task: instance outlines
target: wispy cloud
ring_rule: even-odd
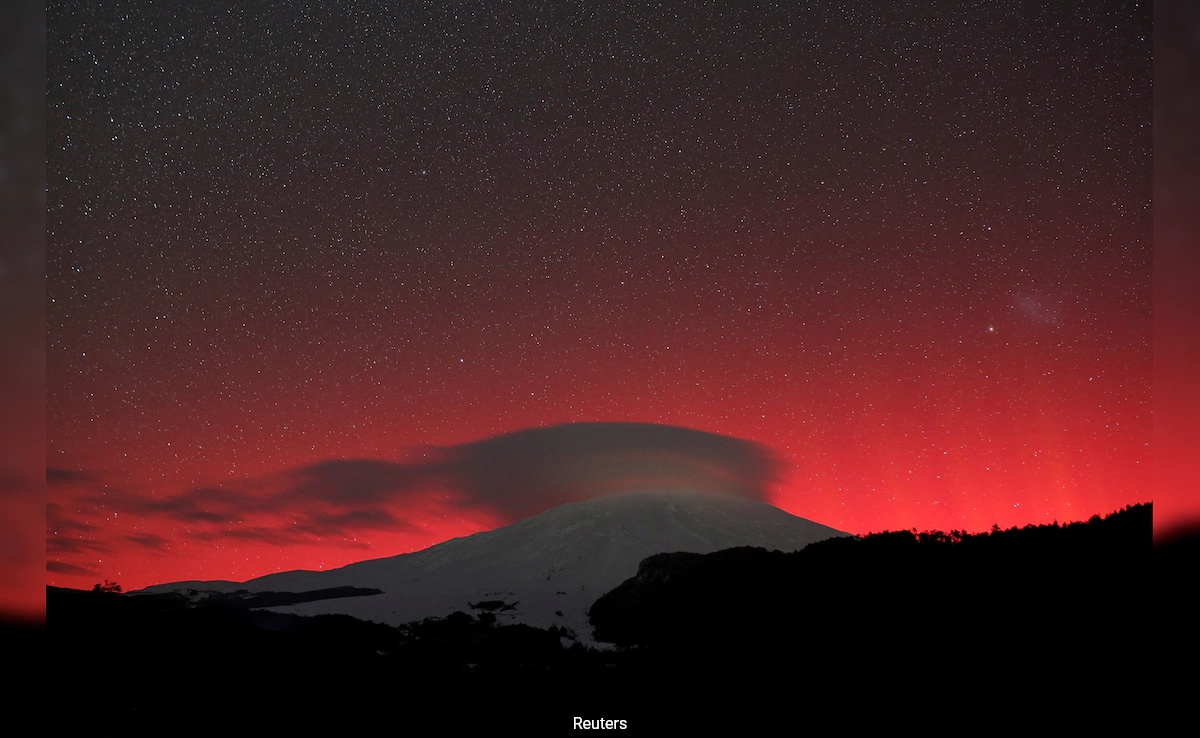
[[[52,573],[64,575],[89,576],[99,576],[99,571],[95,568],[82,566],[70,563],[52,560],[47,560],[46,566],[46,570]]]
[[[124,536],[124,540],[128,541],[142,547],[158,550],[167,550],[170,545],[169,539],[150,533],[139,533]]]
[[[374,534],[412,532],[426,534],[430,520],[466,514],[509,523],[560,505],[619,491],[642,488],[689,488],[763,500],[780,469],[770,449],[748,441],[679,427],[632,423],[584,423],[525,430],[456,446],[424,449],[407,462],[371,459],[323,461],[275,475],[218,486],[199,487],[172,494],[122,489],[104,483],[99,474],[74,470],[47,470],[58,489],[56,497],[71,495],[74,505],[50,504],[48,516],[56,552],[65,555],[102,552],[99,531],[78,509],[102,510],[137,522],[136,531],[114,539],[114,545],[129,544],[146,549],[167,550],[170,535],[198,543],[226,539],[257,542],[282,547],[319,543],[364,547]],[[108,520],[97,514],[91,520]]]

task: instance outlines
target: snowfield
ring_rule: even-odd
[[[638,564],[649,555],[668,552],[708,553],[741,545],[794,552],[815,541],[846,534],[759,502],[733,496],[684,490],[618,493],[566,505],[497,529],[443,542],[423,551],[361,562],[330,571],[294,571],[269,575],[245,582],[182,582],[149,587],[143,592],[204,591],[299,592],[345,586],[380,589],[384,594],[315,601],[270,609],[303,615],[340,614],[395,625],[433,617],[443,617],[459,610],[477,615],[490,610],[500,623],[523,623],[544,629],[556,625],[573,631],[580,643],[594,644],[586,613],[595,600],[637,572]]]

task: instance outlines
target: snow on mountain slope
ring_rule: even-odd
[[[396,625],[433,616],[443,617],[457,610],[479,614],[471,605],[490,602],[499,622],[519,622],[543,628],[558,625],[573,630],[584,642],[591,642],[586,611],[597,598],[636,573],[639,562],[652,554],[679,551],[705,553],[743,545],[790,551],[845,533],[792,515],[767,504],[736,497],[684,490],[624,492],[565,505],[501,528],[445,542],[419,552],[357,563],[326,572],[295,571],[269,575],[241,584],[225,582],[186,582],[153,587],[148,590],[282,591],[297,592],[345,586],[383,589],[380,595],[324,600],[272,609],[306,615],[337,613]]]

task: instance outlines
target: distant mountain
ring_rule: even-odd
[[[639,562],[651,555],[667,552],[707,553],[743,545],[790,552],[845,533],[790,514],[767,504],[727,495],[675,490],[626,492],[562,506],[502,528],[444,542],[420,552],[361,562],[328,572],[296,571],[269,575],[246,582],[183,582],[154,586],[142,591],[285,592],[299,593],[338,588],[378,589],[382,594],[310,601],[270,608],[276,611],[303,615],[340,614],[395,625],[462,611],[474,614],[491,612],[499,622],[522,623],[543,628],[558,626],[574,632],[581,641],[593,642],[586,612],[596,599],[637,573]]]

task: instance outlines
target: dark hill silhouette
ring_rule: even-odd
[[[709,686],[722,675],[743,675],[723,682],[722,696],[788,699],[797,689],[816,705],[842,704],[848,690],[870,696],[896,715],[928,718],[929,700],[1021,711],[1051,694],[1085,695],[1089,705],[1099,698],[1118,706],[1147,691],[1141,676],[1149,666],[1151,507],[1145,503],[1084,523],[1029,527],[978,534],[901,531],[825,540],[790,554],[743,547],[710,554],[663,554],[645,559],[637,575],[599,599],[589,611],[597,639],[635,650],[639,670],[653,674],[680,694],[714,694]],[[767,678],[783,669],[796,677]]]
[[[792,554],[744,547],[710,554],[663,553],[643,560],[637,575],[599,599],[589,611],[598,639],[623,645],[686,646],[698,638],[711,638],[709,631],[728,630],[716,624],[813,610],[816,605],[842,622],[858,609],[860,617],[883,609],[896,610],[893,619],[920,627],[960,616],[964,607],[980,607],[1015,618],[1019,602],[1037,599],[1048,614],[1050,605],[1075,608],[1088,605],[1125,610],[1130,603],[1113,600],[1143,572],[1151,553],[1151,509],[1148,504],[1131,506],[1109,516],[1066,525],[1029,526],[978,534],[898,531],[824,540]],[[759,637],[777,637],[754,627]]]
[[[643,560],[636,575],[598,600],[590,613],[598,635],[623,645],[607,653],[570,646],[561,630],[502,624],[480,601],[477,618],[461,612],[395,627],[339,615],[307,617],[251,609],[246,594],[193,602],[185,595],[47,590],[49,658],[56,695],[78,714],[149,724],[204,714],[237,716],[239,727],[309,727],[313,719],[372,729],[382,717],[407,728],[518,725],[536,732],[569,730],[571,716],[628,719],[631,730],[653,735],[700,727],[754,733],[766,728],[919,724],[934,726],[1023,723],[1062,727],[1099,714],[1110,724],[1138,712],[1149,691],[1150,506],[1140,505],[1084,523],[973,534],[901,531],[822,541],[795,553],[741,547],[708,554],[660,554]],[[347,590],[307,594],[329,596],[364,594]]]

